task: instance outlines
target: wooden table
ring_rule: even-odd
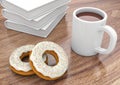
[[[70,7],[68,11],[67,10],[67,15],[66,15],[55,29],[50,35],[49,37],[45,39],[43,38],[38,37],[10,30],[7,30],[4,25],[5,17],[4,19],[0,13],[0,85],[120,85],[120,44],[119,40],[120,34],[120,0],[72,0],[71,4],[70,2]],[[90,6],[100,8],[107,12],[108,16],[108,20],[107,24],[109,24],[111,26],[117,31],[118,35],[118,40],[117,45],[115,49],[111,54],[107,55],[98,55],[90,57],[83,57],[78,55],[71,50],[71,39],[72,19],[72,12],[77,8],[82,7],[84,6]],[[49,40],[59,44],[60,45],[64,48],[69,57],[69,61],[70,61],[69,65],[69,69],[66,75],[58,80],[54,81],[47,81],[40,78],[35,75],[26,77],[18,75],[12,72],[9,68],[9,57],[12,51],[16,49],[17,47],[28,44],[35,44],[42,41],[46,41],[44,40]],[[109,42],[109,38],[108,35],[105,34],[103,45],[105,47],[107,47],[107,43]],[[3,8],[1,7],[0,7],[1,10]]]

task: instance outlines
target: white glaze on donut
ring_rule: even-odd
[[[37,71],[41,73],[45,76],[47,76],[51,78],[56,78],[61,76],[67,71],[68,67],[68,57],[63,49],[63,48],[56,44],[52,42],[44,41],[46,42],[41,42],[36,45],[32,50],[32,53],[30,59],[32,61],[33,65],[36,69]],[[46,50],[55,51],[53,52],[57,53],[59,60],[58,64],[54,66],[49,66],[42,60],[42,56]]]
[[[27,51],[32,51],[32,50],[34,47],[34,45],[27,45],[20,47],[15,50],[11,55],[9,61],[11,66],[13,66],[16,70],[20,71],[27,72],[31,70],[32,70],[29,64],[29,62],[22,62],[20,58],[20,56],[24,53],[29,52]]]

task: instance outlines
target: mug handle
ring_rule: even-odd
[[[109,45],[107,49],[99,47],[94,49],[97,50],[95,51],[101,54],[108,54],[113,51],[113,50],[115,47],[117,40],[117,34],[113,28],[107,25],[106,26],[105,25],[101,31],[106,31],[104,32],[108,33],[109,37],[110,35],[110,40]]]

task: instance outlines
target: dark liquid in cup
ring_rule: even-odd
[[[85,12],[77,14],[77,17],[84,20],[89,21],[98,21],[103,19],[104,18],[100,15],[92,12]]]

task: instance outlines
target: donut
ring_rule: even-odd
[[[68,57],[62,47],[61,47],[53,42],[47,41],[43,41],[45,42],[41,42],[36,45],[32,50],[32,52],[30,58],[30,64],[32,68],[36,75],[37,75],[41,78],[45,79],[46,80],[55,80],[61,77],[67,72],[68,66]],[[42,59],[43,55],[45,54],[48,53],[54,56],[55,59],[57,63],[55,64],[57,65],[51,66],[47,65]]]
[[[29,75],[33,75],[34,73],[31,67],[30,66],[29,62],[23,62],[22,59],[26,57],[29,57],[31,52],[34,47],[34,45],[24,45],[26,46],[22,46],[18,48],[14,51],[13,52],[10,57],[9,60],[11,70],[16,73],[20,75],[24,75],[25,76]]]

